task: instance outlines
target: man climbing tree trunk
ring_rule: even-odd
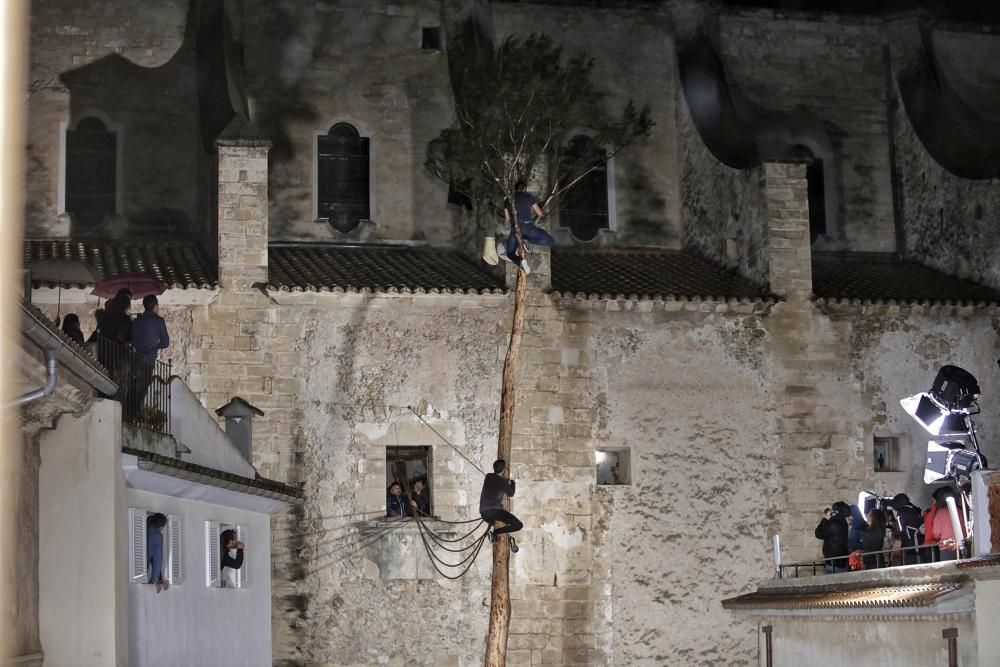
[[[547,36],[532,35],[525,38],[509,38],[494,48],[490,37],[470,19],[449,41],[449,63],[457,121],[428,145],[426,167],[471,203],[476,233],[492,235],[499,219],[513,220],[508,232],[516,237],[519,257],[527,257],[514,199],[520,182],[541,185],[539,201],[547,214],[553,201],[632,142],[647,135],[652,125],[648,107],[638,111],[629,100],[618,119],[607,113],[604,97],[595,88],[590,79],[594,61],[582,54],[566,58]],[[507,462],[506,475],[510,476],[517,365],[525,322],[527,278],[525,271],[517,267],[511,330],[502,376],[497,458]],[[509,566],[510,554],[509,537],[501,534],[493,546],[490,617],[484,666],[505,667],[510,618]],[[584,127],[591,138],[588,150],[568,149],[572,132]]]

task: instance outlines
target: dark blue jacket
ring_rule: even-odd
[[[386,517],[401,517],[410,516],[410,508],[407,500],[403,495],[397,496],[388,493],[386,504]]]
[[[162,317],[151,311],[147,310],[132,322],[131,333],[131,343],[136,352],[150,359],[155,359],[159,349],[166,349],[169,345],[169,337],[165,322]]]
[[[148,583],[154,584],[163,578],[163,536],[161,530],[151,527],[147,527],[147,564],[149,567],[149,574]]]

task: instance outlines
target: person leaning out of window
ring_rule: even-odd
[[[223,586],[228,585],[235,588],[235,572],[242,568],[244,563],[244,552],[245,546],[243,542],[238,540],[237,531],[228,528],[220,534],[221,557],[220,570]]]

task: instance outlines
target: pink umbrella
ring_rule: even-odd
[[[160,295],[167,289],[167,285],[159,280],[144,274],[132,273],[109,276],[97,282],[91,294],[107,299],[113,298],[123,288],[127,288],[132,294],[132,299],[140,299],[150,294]]]

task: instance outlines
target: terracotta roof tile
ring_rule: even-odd
[[[584,295],[611,298],[644,298],[689,300],[697,297],[723,299],[770,300],[775,298],[766,288],[756,285],[736,272],[722,267],[692,252],[660,249],[584,249],[557,247],[552,250],[552,289],[564,296]]]
[[[213,288],[218,286],[217,274],[211,259],[194,241],[173,241],[138,243],[110,241],[68,239],[25,239],[24,244],[24,262],[43,259],[76,259],[90,265],[99,278],[127,273],[140,273],[152,276],[164,282],[171,288],[187,289],[198,288]],[[46,282],[44,286],[55,287],[56,283]],[[87,284],[75,284],[71,286],[84,287]],[[43,283],[35,281],[36,288]]]
[[[812,262],[813,292],[817,299],[839,301],[858,300],[876,302],[919,303],[1000,304],[1000,291],[963,279],[948,275],[915,262],[895,259],[891,255],[877,254],[850,254],[814,253]]]
[[[506,289],[501,278],[475,261],[456,251],[424,247],[376,245],[302,244],[272,244],[269,248],[269,288],[286,291],[366,291],[386,293],[416,293],[433,292],[456,293],[504,293]]]
[[[940,598],[961,588],[962,583],[933,583],[935,584],[887,586],[849,590],[781,589],[754,592],[722,600],[722,606],[727,609],[845,609],[868,608],[919,607],[929,606]]]

